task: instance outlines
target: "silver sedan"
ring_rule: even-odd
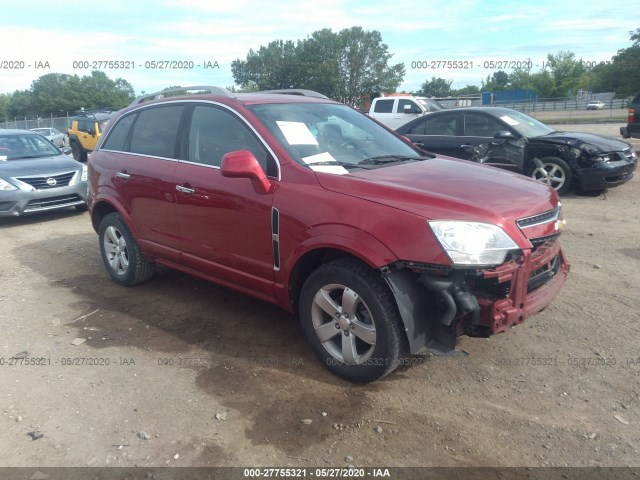
[[[42,135],[52,142],[55,145],[60,148],[64,147],[68,143],[66,140],[67,136],[63,133],[54,128],[35,128],[30,130],[41,135]]]
[[[86,211],[87,183],[87,167],[69,157],[41,135],[25,130],[0,130],[0,216],[18,216],[28,213],[73,207],[80,211]]]

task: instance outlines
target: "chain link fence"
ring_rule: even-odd
[[[54,117],[31,119],[21,119],[15,118],[12,120],[6,118],[4,122],[0,122],[0,128],[9,129],[24,129],[28,130],[36,128],[54,128],[63,133],[66,133],[69,125],[69,117]]]

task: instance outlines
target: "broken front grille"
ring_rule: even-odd
[[[559,255],[553,258],[549,263],[531,273],[528,280],[527,291],[530,292],[542,286],[551,280],[558,272],[561,264]]]
[[[60,174],[45,176],[18,177],[17,180],[30,185],[37,190],[42,190],[66,186],[68,186],[76,173],[73,171]]]

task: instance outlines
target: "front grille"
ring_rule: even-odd
[[[521,229],[530,227],[546,223],[557,220],[560,214],[560,207],[559,205],[552,210],[538,214],[518,220],[517,224]]]
[[[25,209],[25,212],[31,212],[41,210],[46,210],[60,207],[77,205],[82,203],[83,201],[79,195],[65,195],[33,200],[28,203]]]
[[[530,292],[542,286],[551,280],[558,272],[560,268],[560,257],[556,256],[547,264],[533,272],[531,274],[528,280],[528,286],[527,291]]]
[[[552,244],[560,235],[560,233],[555,233],[557,234],[553,234],[541,237],[533,238],[529,239],[533,247],[534,252],[539,246],[540,246],[544,244]]]
[[[29,184],[37,190],[42,190],[61,187],[70,185],[69,184],[76,173],[73,171],[60,174],[45,176],[19,177],[17,180]]]

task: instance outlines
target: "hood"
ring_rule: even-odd
[[[566,145],[573,147],[579,148],[584,145],[592,145],[604,153],[616,151],[622,151],[631,146],[627,143],[616,139],[588,133],[572,132],[555,132],[550,134],[532,138],[531,137],[530,142],[543,143],[550,143]]]
[[[557,206],[558,196],[553,189],[521,175],[462,160],[445,157],[437,157],[424,161],[400,164],[342,175],[316,173],[319,182],[324,188],[392,207],[419,215],[426,219],[468,220],[492,223],[504,226],[513,226],[515,220],[551,210]]]
[[[10,177],[38,175],[43,175],[43,176],[61,173],[62,172],[79,170],[82,164],[64,155],[29,159],[21,159],[4,161],[0,161],[0,177],[6,176]]]

